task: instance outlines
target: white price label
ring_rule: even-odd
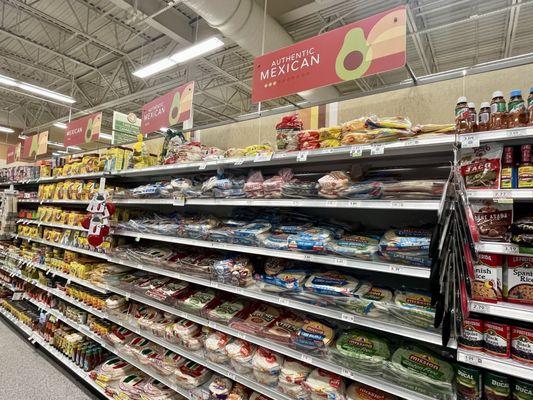
[[[140,241],[140,237],[138,235],[136,238],[135,236],[135,241],[138,242]]]
[[[470,306],[470,310],[473,312],[487,313],[490,309],[490,306],[487,304],[485,304],[477,302],[473,302]]]
[[[303,256],[303,260],[306,261],[311,261],[312,259],[312,255],[308,254],[304,254]]]
[[[526,130],[522,129],[513,129],[507,131],[507,137],[518,137],[523,135]]]
[[[321,153],[324,154],[329,154],[334,152],[335,150],[336,149],[329,147],[331,148],[325,148],[321,150]]]
[[[217,324],[215,322],[211,321],[209,321],[208,324],[209,327],[213,329],[217,329]]]
[[[518,246],[511,244],[504,244],[503,247],[503,252],[506,253],[518,253],[519,251]]]
[[[354,379],[354,373],[350,370],[346,368],[341,368],[341,375],[342,375],[349,378]]]
[[[325,203],[326,207],[337,207],[338,205],[337,201],[335,200],[327,200]]]
[[[288,306],[290,304],[290,300],[285,298],[280,297],[279,299],[278,297],[278,304],[285,306]]]
[[[385,148],[383,144],[373,144],[371,145],[370,154],[373,155],[379,155],[384,154],[384,152]]]
[[[335,260],[334,261],[336,265],[347,265],[347,260],[344,258],[335,258]]]
[[[226,375],[230,380],[235,381],[236,379],[236,374],[228,371],[224,371]]]
[[[301,357],[301,361],[302,361],[306,363],[312,363],[312,357],[305,354],[302,354]]]
[[[350,157],[356,158],[354,157],[360,157],[362,156],[362,152],[363,150],[362,146],[352,146],[350,149]]]
[[[484,363],[483,362],[482,358],[474,355],[467,354],[464,358],[466,363],[472,364],[480,366]]]
[[[254,158],[254,162],[267,162],[271,160],[272,158],[273,153],[258,153]]]
[[[363,203],[360,201],[349,201],[348,203],[349,207],[352,207],[357,208],[361,207]]]
[[[404,146],[406,146],[406,147],[419,145],[420,141],[417,139],[410,139],[404,142]]]
[[[404,206],[404,202],[402,201],[391,201],[391,208],[396,209],[405,207]]]
[[[397,265],[392,264],[390,265],[389,266],[389,272],[394,273],[400,273],[402,269],[401,267]]]
[[[175,206],[180,206],[180,207],[185,205],[185,199],[183,197],[179,198],[173,199],[172,205]]]
[[[70,285],[71,283],[71,278],[68,278],[67,281],[67,285]]]
[[[245,160],[244,158],[240,158],[236,160],[234,164],[235,166],[239,166],[243,164]]]
[[[207,166],[207,164],[205,161],[203,164],[202,162],[199,166],[199,170],[205,170]]]
[[[219,283],[214,281],[211,281],[211,287],[213,288],[217,288],[218,290],[219,286]]]
[[[341,319],[344,321],[352,323],[355,322],[355,316],[351,314],[343,313],[341,315]]]
[[[493,194],[493,198],[496,199],[505,199],[512,198],[512,191],[508,190],[495,190]]]
[[[299,200],[293,200],[292,202],[292,206],[297,206],[295,207],[301,206],[302,202]]]
[[[236,336],[241,339],[244,340],[248,339],[247,338],[246,334],[242,332],[236,332]]]
[[[299,162],[305,162],[307,160],[308,152],[309,151],[299,151],[298,156],[297,154],[296,161]]]
[[[243,295],[247,292],[243,289],[244,288],[238,287],[234,289],[236,291],[234,292],[240,295]]]
[[[467,135],[465,136],[461,136],[460,139],[461,147],[464,148],[470,148],[479,147],[480,145],[480,141],[478,136],[476,135]]]

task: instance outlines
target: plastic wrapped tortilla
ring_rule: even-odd
[[[373,334],[359,330],[352,329],[342,333],[337,340],[334,354],[334,358],[346,366],[352,369],[373,374],[371,375],[379,374],[382,368],[384,361],[389,359],[390,355],[389,345],[386,341]]]
[[[412,325],[427,329],[432,328],[435,317],[435,308],[431,306],[431,296],[427,292],[412,290],[403,289],[395,291],[394,300],[394,306],[390,307],[390,312],[393,316],[409,325]]]

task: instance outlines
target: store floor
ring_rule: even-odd
[[[21,400],[90,400],[98,398],[86,389],[75,382],[75,378],[60,370],[60,366],[40,350],[36,350],[26,339],[14,331],[2,317],[0,319],[0,399]]]

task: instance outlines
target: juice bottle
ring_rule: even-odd
[[[510,100],[508,106],[508,116],[507,120],[508,124],[508,128],[522,127],[527,125],[527,113],[525,103],[523,99],[521,94],[521,90],[513,90],[510,94]]]
[[[501,173],[500,189],[509,189],[517,187],[517,171],[514,160],[514,148],[510,146],[504,147],[503,152]]]
[[[458,98],[456,107],[455,108],[455,116],[456,132],[460,134],[463,133],[467,133],[472,132],[472,122],[470,116],[470,112],[467,101],[466,97],[463,96]]]
[[[525,144],[521,146],[521,159],[520,164],[518,168],[518,188],[533,188],[533,164],[531,154],[532,144]]]
[[[529,88],[530,92],[528,99],[528,124],[529,126],[533,125],[533,86]]]
[[[478,131],[477,118],[477,114],[474,102],[469,102],[467,103],[469,110],[472,129],[473,132],[477,132]]]
[[[503,129],[507,128],[507,120],[506,103],[503,97],[503,93],[500,91],[496,91],[492,94],[491,109],[491,117],[490,130],[496,130]]]
[[[490,120],[491,110],[490,103],[488,102],[482,102],[480,106],[480,111],[478,117],[478,131],[482,132],[483,131],[489,131],[490,129]]]

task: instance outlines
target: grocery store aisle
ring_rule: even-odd
[[[74,382],[74,378],[64,374],[58,370],[59,366],[40,351],[36,351],[24,338],[13,331],[6,320],[0,317],[0,365],[0,399],[19,400],[84,400],[98,399],[84,388],[79,386]]]

